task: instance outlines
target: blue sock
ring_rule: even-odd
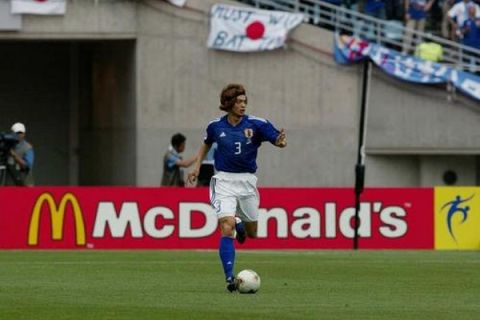
[[[220,257],[223,267],[226,279],[233,278],[233,273],[235,256],[234,239],[229,237],[222,237],[220,241],[219,252]]]
[[[237,222],[235,226],[236,232],[240,234],[245,234],[246,230],[245,232],[245,227],[244,223],[240,221],[241,222]]]

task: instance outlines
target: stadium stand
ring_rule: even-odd
[[[403,35],[407,29],[403,24],[396,20],[385,20],[376,18],[345,7],[320,0],[299,1],[297,0],[237,0],[240,2],[252,5],[258,8],[271,9],[294,12],[302,12],[305,16],[305,22],[313,23],[321,27],[340,32],[351,34],[389,48],[402,48]],[[407,31],[412,33],[415,38],[419,39],[423,39],[423,42],[431,42],[436,43],[442,47],[443,53],[443,59],[441,62],[451,67],[464,70],[476,72],[480,71],[480,50],[469,46],[437,36],[429,32],[422,32],[411,29]],[[409,51],[415,51],[415,46],[410,45]]]

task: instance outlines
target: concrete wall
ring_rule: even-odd
[[[331,55],[333,37],[331,32],[305,25],[297,28],[287,49],[267,53],[237,54],[205,49],[205,42],[208,32],[208,19],[205,13],[214,1],[200,1],[190,0],[187,9],[178,9],[166,4],[145,1],[145,6],[139,6],[138,44],[139,60],[139,105],[143,106],[138,118],[139,135],[138,148],[143,157],[139,159],[138,184],[156,184],[161,174],[161,160],[146,156],[149,150],[156,150],[160,153],[167,147],[170,135],[179,130],[188,135],[187,154],[193,153],[202,135],[202,130],[209,119],[221,114],[217,110],[219,90],[227,83],[235,81],[245,83],[249,92],[249,112],[268,118],[278,125],[286,127],[289,137],[289,147],[283,152],[269,146],[264,147],[259,156],[259,182],[264,185],[305,185],[344,186],[353,184],[353,169],[356,157],[361,71],[359,66],[344,67],[334,64]],[[394,79],[375,69],[371,82],[367,134],[367,185],[384,185],[425,186],[439,183],[437,168],[457,154],[474,155],[480,152],[480,127],[474,124],[479,122],[480,112],[477,103],[459,96],[450,103],[446,88],[409,84]],[[476,177],[476,165],[466,166],[467,176]],[[476,184],[476,179],[463,179],[464,174],[459,174],[459,183]],[[435,154],[452,156],[436,158]],[[160,77],[156,87],[154,81]],[[419,155],[433,155],[427,158]]]
[[[442,85],[437,89],[432,86],[412,84],[396,80],[384,74],[378,69],[374,71],[375,78],[371,85],[371,95],[369,107],[367,142],[368,140],[367,151],[371,154],[399,153],[408,154],[480,154],[480,105],[478,101],[474,101],[464,97],[458,96],[456,100],[449,102],[447,93]]]
[[[396,155],[385,155],[369,156],[367,162],[367,175],[366,184],[370,186],[378,186],[391,187],[395,186],[404,187],[425,187],[449,185],[445,180],[444,176],[447,171],[451,171],[455,173],[457,179],[453,185],[461,186],[476,185],[480,183],[478,172],[480,172],[479,161],[479,156],[463,155]]]
[[[90,93],[95,99],[93,112],[111,112],[99,124],[112,118],[108,140],[113,144],[105,143],[99,149],[112,155],[111,162],[125,152],[115,149],[120,136],[137,136],[128,145],[133,148],[129,157],[124,156],[113,170],[119,172],[132,163],[130,182],[140,185],[159,186],[162,170],[162,155],[168,146],[171,135],[179,131],[187,135],[186,157],[194,154],[202,140],[204,129],[209,120],[223,114],[218,109],[218,96],[222,87],[233,81],[246,84],[249,97],[248,112],[268,119],[287,130],[289,145],[284,151],[267,144],[259,152],[259,184],[265,186],[353,186],[356,156],[361,82],[361,66],[336,66],[331,56],[333,36],[331,32],[308,25],[302,25],[293,32],[287,48],[266,53],[241,54],[210,50],[205,45],[208,32],[208,8],[215,0],[189,0],[186,8],[177,8],[163,1],[150,0],[134,1],[70,0],[66,16],[24,16],[21,32],[0,32],[0,39],[31,40],[47,39],[60,40],[135,40],[115,56],[114,47],[99,49],[102,74],[108,73],[109,54],[115,57],[109,62],[117,66],[118,85],[131,93],[121,93],[121,103],[116,104],[116,97],[95,93],[95,82]],[[459,181],[466,184],[479,183],[480,132],[478,103],[458,95],[449,102],[445,88],[410,84],[393,79],[375,69],[372,79],[367,134],[367,185],[388,185],[425,186],[439,183],[439,174],[448,167],[458,168]],[[125,184],[124,180],[112,174],[108,179],[96,183]],[[76,96],[70,91],[64,99],[74,108]],[[66,159],[67,172],[74,161]],[[89,97],[77,93],[80,102]],[[62,99],[61,93],[54,99]],[[76,77],[70,73],[65,77]]]
[[[366,163],[366,180],[365,182],[367,186],[392,187],[396,186],[411,187],[420,186],[421,177],[420,176],[420,160],[418,155],[384,155],[382,156],[368,156]]]
[[[65,15],[52,16],[34,15],[22,15],[23,26],[21,32],[0,32],[0,39],[32,39],[36,40],[43,39],[89,39],[131,39],[135,38],[136,25],[137,21],[136,11],[137,1],[131,0],[114,1],[96,0],[67,0],[67,9]]]
[[[280,150],[268,144],[262,146],[259,158],[259,184],[264,185],[323,185],[332,186],[353,184],[353,174],[358,113],[358,71],[356,67],[340,67],[335,65],[329,53],[323,54],[293,42],[287,49],[264,53],[242,54],[208,50],[205,44],[208,32],[208,19],[206,14],[187,9],[177,9],[161,2],[150,1],[151,5],[139,6],[138,11],[139,18],[137,47],[138,53],[138,141],[138,185],[156,185],[160,180],[162,164],[161,155],[168,145],[171,135],[178,131],[184,132],[187,136],[186,156],[193,154],[201,143],[204,130],[209,120],[223,114],[218,108],[220,90],[229,82],[245,83],[249,98],[248,112],[269,119],[279,127],[286,127],[289,144],[288,149]],[[306,25],[296,32],[298,38],[312,39],[308,44],[330,48],[331,36],[328,32]],[[187,4],[195,10],[206,11],[212,1],[191,1]]]
[[[420,186],[447,185],[444,179],[445,172],[450,171],[454,172],[458,176],[454,185],[461,186],[478,185],[480,181],[478,181],[475,172],[478,172],[476,161],[476,157],[472,156],[421,156],[420,179]]]

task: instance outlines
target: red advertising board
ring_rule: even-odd
[[[7,249],[159,249],[217,249],[219,234],[216,217],[208,202],[208,188],[144,188],[122,187],[43,187],[27,188],[3,187],[0,191],[0,249]],[[347,249],[352,247],[354,207],[354,193],[350,188],[260,188],[261,200],[258,227],[258,240],[248,240],[242,249]],[[360,211],[359,248],[372,249],[433,249],[433,189],[399,189],[367,189],[362,196]]]

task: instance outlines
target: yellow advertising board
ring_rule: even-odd
[[[435,187],[435,211],[434,215],[435,233],[435,249],[472,250],[480,250],[480,188],[468,187]]]

